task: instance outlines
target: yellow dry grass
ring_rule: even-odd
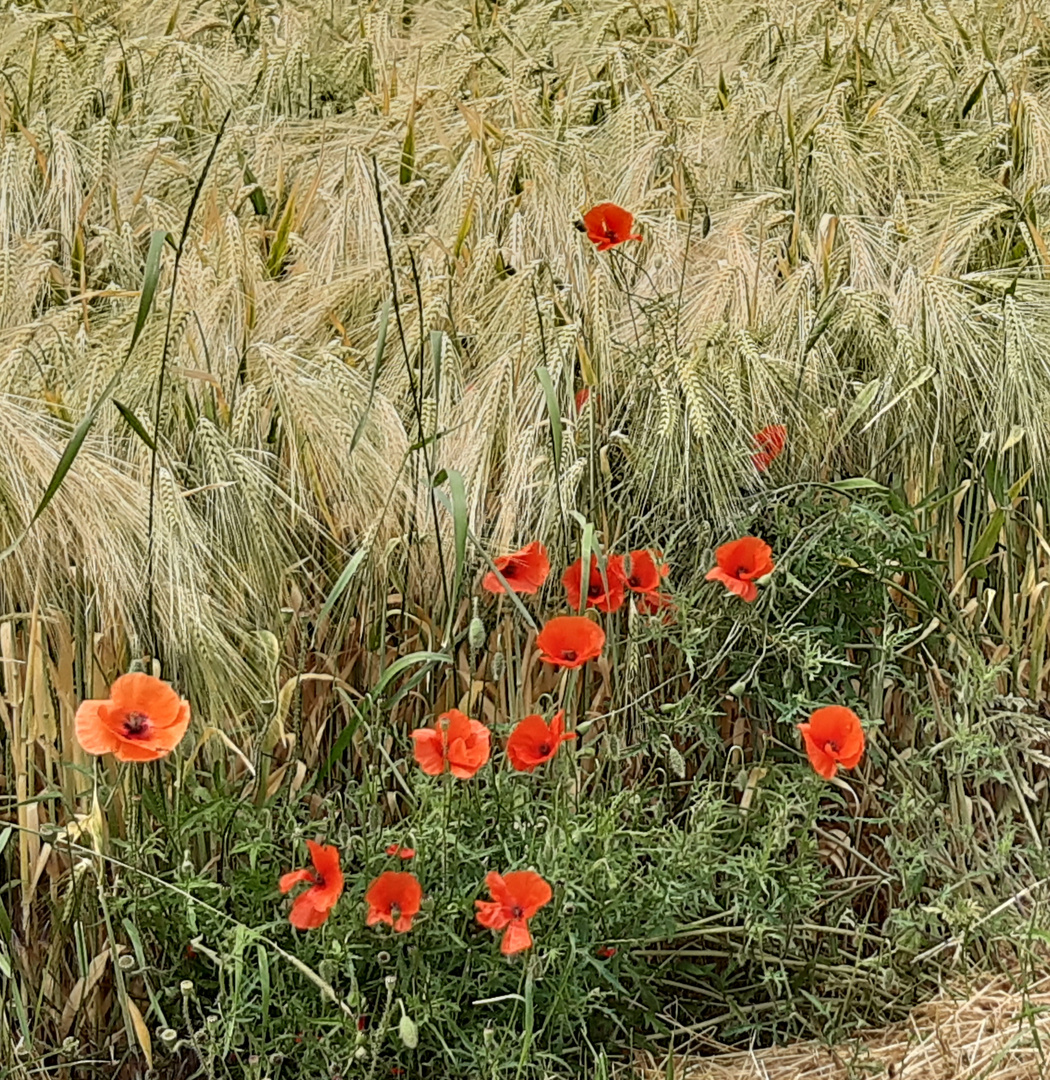
[[[864,1077],[885,1077],[889,1080],[1036,1080],[1050,1075],[1046,1041],[1050,1035],[1050,975],[1043,975],[1022,990],[1002,976],[994,978],[966,991],[954,987],[913,1010],[905,1022],[861,1033],[853,1041],[832,1046],[814,1040],[760,1050],[727,1052],[705,1057],[689,1057],[675,1064],[673,1075],[676,1080],[852,1080]],[[670,1075],[666,1066],[650,1061],[639,1072],[649,1080],[662,1080]]]

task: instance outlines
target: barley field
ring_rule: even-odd
[[[198,0],[29,0],[0,10],[0,897],[0,1078],[511,1079],[696,1075],[782,1044],[837,1047],[838,1077],[885,1075],[908,1055],[908,1011],[992,984],[1002,1045],[950,1076],[1043,1076],[1050,788],[1050,234],[1050,5],[1041,0],[586,0]],[[849,1040],[885,1025],[898,1060]]]

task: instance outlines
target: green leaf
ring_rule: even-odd
[[[889,489],[877,482],[865,477],[855,477],[833,482],[827,485],[830,489],[844,493],[853,491],[866,490],[878,491],[884,493],[889,493]]]
[[[963,105],[961,112],[961,116],[964,120],[976,104],[980,97],[989,72],[985,71],[967,98]]]
[[[240,157],[245,185],[250,188],[249,198],[252,204],[255,214],[259,216],[266,216],[269,212],[266,196],[242,153]]]
[[[347,587],[363,561],[367,554],[367,548],[360,548],[351,558],[343,570],[329,594],[325,600],[317,620],[317,626],[322,625]]]
[[[536,375],[543,389],[545,396],[552,441],[556,476],[561,477],[562,429],[561,416],[554,387],[549,372],[545,366],[536,368]]]
[[[319,773],[318,779],[322,780],[345,752],[363,718],[362,713],[341,688],[337,688],[341,696],[355,713],[344,727],[335,741]]]
[[[151,235],[149,248],[147,254],[138,310],[131,339],[124,362],[126,363],[138,340],[147,320],[159,282],[161,254],[165,241],[175,247],[175,241],[171,234],[163,230],[155,230]]]
[[[384,694],[389,684],[411,666],[420,663],[448,663],[452,662],[452,657],[446,654],[423,651],[418,651],[399,658],[384,670],[379,680],[370,695],[372,699],[378,701]]]
[[[256,948],[259,967],[261,990],[261,1005],[262,1037],[265,1042],[271,994],[271,984],[267,952],[261,944],[257,944]]]
[[[407,185],[412,181],[415,170],[415,112],[414,106],[408,118],[406,136],[403,144],[400,161],[399,178],[401,185]]]
[[[284,268],[289,245],[289,240],[295,215],[297,194],[294,188],[289,195],[278,223],[276,231],[267,259],[267,273],[270,278],[277,280]]]
[[[968,560],[968,566],[972,568],[990,556],[997,542],[1000,533],[1005,523],[1006,511],[1001,508],[995,511],[988,525],[981,534],[970,553]]]
[[[120,413],[126,422],[151,451],[156,451],[156,445],[154,441],[140,421],[135,415],[131,409],[114,398],[113,403]]]
[[[465,571],[465,555],[467,532],[467,503],[464,480],[460,473],[455,469],[447,471],[452,503],[454,530],[454,541],[456,562],[452,606],[454,610]],[[450,610],[450,620],[453,615]]]
[[[350,454],[359,442],[370,414],[373,401],[379,372],[384,352],[391,310],[391,299],[388,298],[382,309],[378,331],[377,343],[370,380],[368,400],[355,429],[350,448]]]

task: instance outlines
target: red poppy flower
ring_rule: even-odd
[[[407,860],[415,857],[416,853],[415,849],[408,847],[403,847],[395,843],[387,846],[385,850],[386,855],[390,857],[398,857],[403,860]]]
[[[756,537],[746,536],[720,546],[715,553],[717,564],[706,576],[706,580],[719,580],[730,590],[747,602],[755,601],[758,591],[754,581],[765,576],[773,571],[772,551],[768,544]]]
[[[600,656],[605,642],[605,634],[600,626],[583,616],[559,616],[549,620],[537,636],[536,643],[544,662],[568,668],[580,667],[589,660]]]
[[[486,876],[486,883],[493,901],[476,901],[477,919],[481,925],[497,931],[506,929],[500,949],[505,956],[530,948],[533,943],[527,921],[552,899],[552,887],[537,874],[531,871],[508,872],[504,877],[492,871]]]
[[[422,888],[416,877],[412,873],[386,871],[373,881],[366,892],[365,900],[369,908],[366,920],[368,927],[383,922],[393,927],[396,932],[406,932],[411,929],[412,921],[420,910],[422,898]]]
[[[666,564],[657,561],[652,552],[645,550],[629,552],[625,585],[633,591],[640,593],[649,593],[658,591],[662,579],[668,575],[670,569]]]
[[[623,556],[612,556],[607,560],[604,578],[596,556],[591,554],[587,599],[587,605],[608,613],[616,612],[623,604],[626,581]],[[564,573],[562,579],[570,605],[575,612],[580,609],[582,569],[582,559],[577,559]]]
[[[576,739],[575,733],[564,733],[564,709],[554,716],[549,725],[538,715],[531,715],[524,718],[517,724],[510,736],[507,745],[507,752],[510,763],[515,770],[530,772],[555,756],[561,743]]]
[[[850,770],[859,763],[865,747],[865,739],[860,720],[852,710],[841,706],[829,706],[818,709],[812,713],[809,722],[796,725],[803,736],[807,756],[815,771],[827,780],[833,778],[839,765]]]
[[[75,715],[75,729],[78,741],[86,753],[97,755],[112,753],[119,761],[151,761],[165,756],[182,740],[190,721],[190,706],[166,683],[146,673],[132,673],[121,676],[113,683],[108,700],[84,700]]]
[[[468,717],[455,708],[437,717],[433,727],[414,730],[411,735],[414,741],[414,756],[424,772],[430,775],[439,775],[449,769],[454,776],[463,779],[471,778],[488,761],[490,754],[490,730],[484,725]]]
[[[595,243],[599,252],[629,240],[641,241],[643,236],[631,233],[634,219],[632,214],[613,203],[600,203],[583,215],[583,221],[586,228],[588,239]]]
[[[547,550],[543,544],[538,541],[534,541],[518,551],[509,555],[499,557],[494,560],[495,565],[501,573],[512,591],[519,593],[535,594],[545,582],[550,570]],[[482,579],[482,586],[486,591],[500,595],[506,591],[496,574],[491,572]]]
[[[293,903],[289,916],[291,924],[301,930],[316,928],[323,924],[343,892],[344,880],[340,867],[339,852],[335,846],[320,845],[312,841],[306,841],[314,870],[303,869],[283,874],[278,883],[281,892],[286,893],[301,882],[309,882],[312,887],[297,896]]]
[[[782,453],[786,440],[786,427],[782,425],[772,425],[764,428],[755,435],[754,441],[760,452],[752,456],[752,461],[757,471],[766,471],[771,463]]]
[[[614,956],[618,950],[614,947],[606,946],[598,949],[597,954],[600,958],[608,959]]]

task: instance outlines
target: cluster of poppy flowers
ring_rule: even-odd
[[[434,720],[433,726],[417,729],[411,733],[414,745],[414,757],[424,773],[436,776],[448,772],[458,779],[471,779],[490,759],[491,731],[484,724],[467,716],[457,709],[451,709]],[[564,711],[560,710],[548,724],[539,714],[528,715],[517,723],[505,745],[508,759],[514,770],[531,773],[542,764],[553,759],[562,743],[576,739],[575,733],[565,733]]]
[[[502,875],[491,871],[485,879],[491,900],[475,900],[478,924],[497,932],[504,931],[500,950],[507,956],[526,950],[533,944],[528,921],[553,898],[550,885],[534,871],[515,871]],[[295,897],[289,915],[290,924],[301,930],[315,929],[324,923],[344,892],[344,880],[337,847],[307,841],[312,867],[285,873],[278,882],[280,891],[286,893],[305,882],[310,886]],[[369,885],[364,898],[367,906],[366,925],[373,926],[384,923],[398,933],[407,933],[422,908],[423,889],[416,875],[403,871],[384,871]],[[414,856],[415,852],[395,844],[386,849],[386,854],[404,859]]]

